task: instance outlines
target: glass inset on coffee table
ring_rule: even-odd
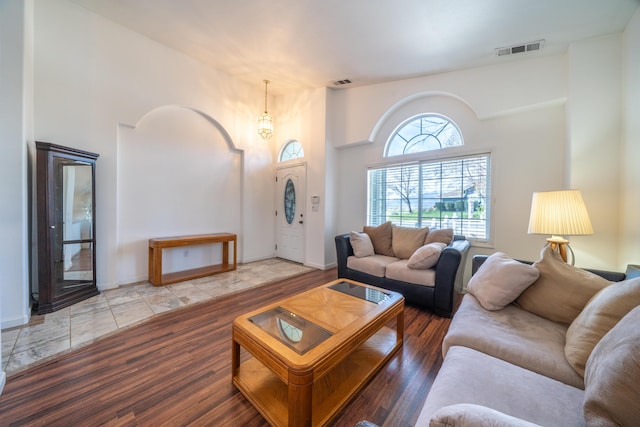
[[[325,340],[333,334],[325,329],[311,322],[292,312],[286,310],[281,307],[276,307],[251,317],[247,320],[255,324],[280,341],[300,354],[304,354],[311,349]]]
[[[351,295],[378,304],[383,302],[389,298],[390,294],[381,290],[344,281],[341,281],[329,287],[331,289]]]

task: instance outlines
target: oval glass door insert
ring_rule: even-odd
[[[285,217],[288,224],[292,224],[294,217],[296,208],[296,204],[295,189],[293,181],[289,178],[285,186],[284,195],[284,205]]]

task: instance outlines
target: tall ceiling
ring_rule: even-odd
[[[350,87],[406,78],[524,58],[534,55],[548,55],[564,52],[570,43],[579,40],[622,32],[640,3],[640,0],[71,0],[83,7],[251,84],[260,85],[265,78],[271,81],[270,90],[277,93],[325,86],[334,87],[332,81],[349,79],[353,82]],[[494,49],[544,39],[541,51],[498,57]]]

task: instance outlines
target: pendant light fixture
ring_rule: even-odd
[[[267,109],[267,85],[270,83],[269,80],[264,80],[265,88],[265,107],[264,114],[261,115],[258,120],[258,132],[261,137],[265,140],[269,140],[273,133],[273,128],[272,117],[268,114]]]

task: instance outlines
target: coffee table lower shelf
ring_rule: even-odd
[[[387,327],[383,327],[336,366],[323,376],[314,380],[312,391],[312,426],[322,426],[328,424],[333,418],[349,401],[352,396],[365,386],[368,382],[393,355],[401,346],[403,342],[398,343],[396,331]],[[288,386],[275,374],[255,358],[252,357],[240,364],[239,372],[233,379],[233,383],[263,416],[273,426],[288,426]]]

